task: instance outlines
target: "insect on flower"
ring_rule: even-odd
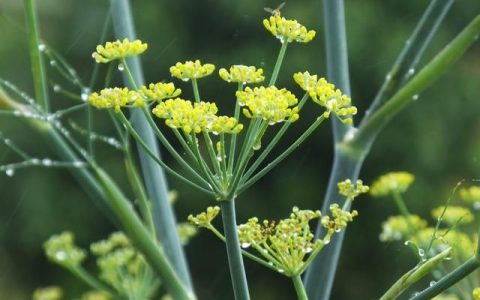
[[[265,11],[271,13],[271,15],[276,16],[280,16],[280,11],[284,6],[286,4],[286,0],[285,2],[283,2],[274,9],[267,7],[264,8]]]

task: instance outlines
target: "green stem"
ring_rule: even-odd
[[[235,298],[237,300],[246,300],[250,299],[245,271],[241,251],[237,229],[235,211],[235,204],[234,199],[229,199],[229,200],[221,202],[221,209],[225,235],[229,266],[230,268],[230,272]]]
[[[315,130],[325,119],[324,115],[318,117],[316,121],[293,143],[281,154],[255,175],[250,179],[240,186],[238,190],[238,195],[245,190],[262,177],[284,159],[292,152],[299,147],[301,143],[305,141],[306,138],[312,134]]]
[[[122,192],[108,174],[98,167],[92,166],[97,176],[97,178],[105,194],[111,208],[119,220],[129,238],[136,247],[145,257],[154,270],[160,277],[168,292],[172,295],[174,299],[185,300],[192,300],[196,298],[186,285],[184,285],[168,260],[161,244],[155,242],[134,211],[131,204],[126,198]]]
[[[29,48],[34,82],[35,98],[39,105],[45,112],[49,112],[48,87],[43,56],[41,52],[44,51],[46,46],[40,43],[38,19],[34,0],[24,0],[26,19],[29,41]]]
[[[300,275],[298,275],[291,277],[291,278],[293,282],[298,299],[299,300],[308,300],[308,296],[307,295],[301,279]]]
[[[288,44],[288,42],[283,42],[279,52],[279,54],[277,58],[276,64],[275,64],[271,79],[270,78],[269,86],[275,85],[281,66],[285,55]]]
[[[431,299],[449,288],[459,281],[467,276],[476,270],[480,267],[480,263],[477,257],[473,256],[464,263],[442,278],[433,285],[411,298],[409,300],[426,300]]]
[[[464,54],[471,44],[476,41],[480,32],[480,14],[459,34],[441,51],[414,77],[408,82],[396,93],[366,121],[360,126],[358,131],[354,138],[350,142],[350,147],[360,149],[365,147],[370,144],[372,139],[376,136],[387,123],[407,105],[413,101],[416,96],[436,80]]]
[[[192,292],[193,288],[188,267],[183,249],[176,231],[176,218],[168,197],[168,189],[166,177],[162,169],[157,165],[140,145],[138,151],[140,163],[148,195],[152,202],[152,210],[158,238],[163,244],[168,245],[165,249],[166,254],[184,282]],[[134,40],[136,36],[129,0],[111,0],[111,6],[112,18],[116,39],[128,38]],[[160,158],[161,154],[157,142],[153,133],[140,111],[134,110],[131,114],[132,125],[137,131],[142,139],[154,153],[156,157]],[[130,68],[132,76],[137,84],[137,86],[144,83],[139,56],[129,57],[126,61]]]
[[[232,174],[235,157],[237,134],[232,134],[231,137],[229,153],[228,162],[228,173]],[[236,120],[240,120],[240,106],[238,102],[239,101],[235,101],[235,106],[234,117]],[[243,83],[238,83],[238,87],[237,91],[242,91],[243,89]]]
[[[68,269],[78,278],[95,290],[105,291],[111,295],[116,299],[122,299],[124,298],[119,295],[112,289],[96,279],[95,277],[90,274],[81,266],[76,266]]]

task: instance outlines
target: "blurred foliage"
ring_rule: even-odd
[[[413,213],[426,217],[430,210],[444,202],[458,180],[480,178],[480,131],[478,79],[480,75],[480,47],[478,42],[454,67],[414,102],[381,133],[364,165],[361,176],[367,184],[380,174],[395,170],[408,170],[416,175],[417,181],[411,188],[407,203]],[[79,245],[83,247],[113,231],[113,227],[65,170],[47,169],[18,170],[14,177],[0,176],[0,299],[28,299],[35,288],[55,284],[65,288],[67,299],[80,295],[86,288],[61,269],[48,263],[42,252],[41,244],[52,234],[67,230],[74,232]],[[202,0],[154,1],[132,1],[138,36],[149,45],[149,49],[142,57],[147,82],[169,80],[168,67],[178,61],[199,58],[204,62],[214,63],[218,68],[238,64],[254,65],[265,68],[266,75],[270,75],[280,46],[262,26],[261,20],[268,15],[263,8],[278,6],[276,1],[256,0],[234,1]],[[346,12],[353,101],[362,113],[373,98],[385,75],[429,1],[368,0],[364,1],[346,1]],[[376,299],[402,274],[414,264],[414,258],[403,244],[381,244],[378,237],[381,222],[396,211],[392,201],[363,197],[354,204],[360,215],[349,228],[340,265],[337,274],[332,299]],[[238,223],[244,222],[252,215],[262,218],[276,218],[287,214],[294,205],[304,209],[318,209],[321,205],[332,161],[332,145],[329,125],[323,127],[272,173],[238,199]],[[56,49],[76,68],[83,79],[88,80],[94,63],[91,54],[98,42],[103,24],[108,12],[108,1],[43,0],[38,2],[42,35],[45,42]],[[11,81],[32,95],[32,86],[22,1],[4,0],[0,2],[0,77]],[[289,1],[282,11],[285,16],[298,19],[309,28],[317,29],[318,35],[311,44],[289,46],[278,84],[300,94],[291,77],[292,72],[308,70],[312,73],[326,74],[322,36],[321,0]],[[223,244],[204,231],[186,247],[199,299],[233,299]],[[293,299],[294,292],[288,280],[246,260],[246,265],[253,299]],[[429,49],[423,62],[427,61],[461,30],[480,10],[478,1],[456,2]],[[20,121],[3,116],[0,120],[0,129],[31,154],[41,157],[53,157],[47,144]],[[176,208],[178,219],[183,221],[189,213],[199,212],[212,203],[206,196],[200,195],[172,180],[170,185],[180,192]],[[199,83],[204,97],[217,101],[220,111],[233,109],[234,89],[213,76]],[[119,156],[98,151],[102,163],[115,174],[122,186],[127,186]],[[281,146],[294,139],[307,125],[300,120],[293,126]],[[1,144],[0,149],[0,165],[18,159]],[[67,107],[72,101],[52,93],[53,107]],[[109,133],[104,120],[97,114],[96,124],[102,133]],[[300,119],[315,117],[307,109]],[[51,81],[63,85],[58,76],[52,74]],[[95,269],[93,259],[89,258],[90,266]]]

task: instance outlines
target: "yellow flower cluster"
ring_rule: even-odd
[[[427,227],[427,222],[423,219],[417,215],[409,215],[408,219],[404,216],[398,215],[400,216],[390,216],[387,220],[382,223],[382,231],[380,235],[380,239],[382,242],[391,241],[398,241],[411,238],[411,233],[417,232]]]
[[[35,290],[32,296],[32,300],[59,300],[63,299],[63,291],[60,287],[54,286],[50,286],[48,287],[40,288]]]
[[[121,59],[131,56],[137,55],[142,53],[146,50],[148,46],[146,43],[142,43],[139,39],[132,42],[126,38],[122,41],[118,40],[113,42],[106,42],[105,46],[99,45],[96,48],[96,52],[93,53],[92,56],[96,61],[98,63],[107,63],[114,60]]]
[[[480,186],[472,186],[468,188],[461,188],[459,191],[460,196],[462,199],[463,200],[470,203],[480,202]]]
[[[274,86],[268,87],[256,87],[252,89],[248,87],[243,91],[237,91],[236,94],[238,102],[240,106],[246,106],[243,110],[244,115],[249,118],[261,118],[267,121],[271,125],[284,121],[291,122],[296,121],[299,117],[297,104],[298,100],[292,93],[285,89],[278,89]]]
[[[321,240],[313,241],[314,235],[310,229],[309,222],[312,220],[321,216],[321,211],[301,210],[294,206],[289,218],[283,219],[276,223],[272,221],[265,220],[260,224],[257,218],[250,218],[247,223],[238,226],[238,230],[241,246],[244,248],[252,247],[268,260],[270,264],[276,268],[278,272],[288,276],[294,276],[299,275],[304,270],[305,258],[310,253],[317,253],[316,249],[324,244]]]
[[[181,89],[176,89],[173,83],[164,83],[161,82],[157,83],[152,83],[148,85],[148,89],[145,85],[140,87],[139,92],[143,97],[152,101],[159,102],[165,99],[171,98],[175,98],[181,94]]]
[[[333,112],[344,124],[352,124],[352,118],[348,116],[357,114],[357,109],[355,106],[351,106],[351,98],[342,93],[340,89],[336,89],[335,85],[331,84],[324,78],[317,79],[317,75],[311,75],[307,72],[299,73],[295,73],[293,77],[295,81],[301,88],[307,92],[314,102],[326,108],[324,115],[327,119]]]
[[[100,95],[96,92],[92,93],[88,98],[90,104],[98,108],[106,109],[110,108],[114,108],[116,112],[120,111],[121,107],[136,107],[145,105],[144,99],[135,91],[131,91],[127,88],[106,88],[100,91]]]
[[[350,179],[347,179],[337,184],[339,190],[339,194],[344,196],[348,199],[350,200],[354,200],[357,196],[363,193],[367,193],[369,191],[369,187],[365,185],[364,185],[362,180],[357,180],[355,184],[354,185]]]
[[[279,13],[273,15],[268,19],[264,19],[263,23],[266,29],[269,31],[278,39],[283,43],[287,42],[288,43],[295,41],[297,42],[306,43],[310,42],[315,36],[316,32],[313,30],[307,30],[307,28],[299,23],[295,20],[288,20],[283,17],[282,18]]]
[[[392,172],[384,175],[378,178],[372,185],[370,190],[370,194],[375,197],[379,197],[386,196],[390,195],[394,193],[402,193],[406,191],[410,185],[414,180],[414,175],[410,173],[406,172]]]
[[[480,287],[476,287],[472,292],[472,296],[474,300],[480,300]]]
[[[199,133],[203,131],[210,132],[215,134],[224,133],[239,133],[243,128],[243,124],[238,124],[237,119],[215,115],[218,110],[216,105],[213,103],[205,102],[193,103],[190,101],[178,98],[170,99],[160,103],[152,110],[153,114],[162,119],[166,119],[165,124],[172,128],[180,128],[185,134],[189,134],[193,131],[195,133]]]
[[[211,222],[212,222],[219,213],[220,212],[220,208],[219,206],[215,206],[213,207],[208,207],[206,211],[199,214],[195,216],[191,215],[188,216],[188,221],[193,224],[197,226],[207,228],[211,228],[212,226]]]
[[[215,66],[212,64],[201,64],[200,60],[195,60],[195,62],[191,61],[187,61],[184,63],[177,62],[175,66],[170,67],[170,71],[171,75],[184,81],[187,81],[191,79],[198,79],[209,75],[215,70]]]
[[[86,256],[85,251],[77,247],[74,243],[74,235],[70,232],[64,232],[60,234],[50,237],[44,244],[44,248],[46,255],[51,261],[63,266],[67,268],[72,268],[77,266],[82,263]]]
[[[358,215],[358,211],[354,210],[351,212],[342,210],[338,204],[336,203],[329,206],[332,217],[328,216],[322,217],[321,222],[322,226],[328,231],[328,234],[332,234],[336,232],[340,232],[343,229],[347,227],[348,222],[352,222],[354,217]]]
[[[259,83],[264,81],[265,77],[263,74],[263,69],[257,69],[253,66],[237,65],[232,65],[228,71],[224,68],[219,69],[219,76],[224,80],[228,82],[234,82],[246,84],[247,83]]]
[[[444,212],[445,207],[443,205],[432,210],[431,214],[433,218],[437,219],[444,213],[442,217],[442,221],[448,225],[465,224],[470,223],[474,220],[474,216],[470,210],[463,207],[457,206],[448,206]]]

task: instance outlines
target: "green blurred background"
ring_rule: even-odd
[[[367,183],[386,171],[405,170],[417,174],[416,182],[407,195],[407,203],[412,211],[428,218],[430,209],[444,202],[458,180],[480,179],[480,51],[478,42],[462,59],[385,128],[374,145],[360,174]],[[68,288],[68,299],[76,297],[86,288],[64,270],[47,262],[42,251],[42,244],[50,235],[66,230],[74,232],[79,245],[86,247],[92,242],[106,237],[114,228],[78,185],[66,170],[33,168],[17,171],[13,177],[0,175],[0,299],[27,299],[36,287],[55,284]],[[280,44],[262,27],[261,20],[268,15],[263,8],[277,6],[280,2],[268,0],[221,1],[217,0],[173,1],[144,0],[132,2],[138,37],[149,44],[149,49],[142,57],[146,80],[152,82],[171,79],[167,68],[176,62],[199,58],[220,68],[235,64],[257,65],[270,75]],[[366,0],[362,1],[345,1],[353,102],[362,114],[374,96],[384,77],[429,1]],[[415,260],[403,244],[381,244],[378,238],[381,222],[396,211],[391,201],[364,196],[354,204],[361,214],[348,230],[333,292],[332,299],[376,299],[401,274],[414,265]],[[321,205],[332,161],[332,141],[329,124],[325,124],[291,156],[238,199],[238,221],[242,222],[255,215],[261,218],[280,218],[286,216],[294,205],[307,209],[317,209]],[[91,54],[98,42],[103,24],[108,12],[108,1],[43,0],[38,2],[42,37],[74,66],[86,82],[94,65]],[[22,0],[1,0],[0,5],[0,76],[33,95]],[[290,77],[293,72],[308,70],[312,73],[326,74],[320,0],[288,1],[282,12],[286,17],[295,18],[318,33],[314,41],[306,45],[294,44],[289,47],[278,85],[286,87],[302,96]],[[201,232],[186,248],[199,299],[232,299],[224,245],[207,232]],[[246,266],[253,299],[295,299],[293,288],[287,279],[246,260]],[[463,28],[480,10],[480,1],[471,0],[455,3],[422,61],[426,62]],[[55,158],[45,141],[20,121],[2,115],[0,119],[0,130],[13,139],[30,155]],[[170,186],[180,194],[175,208],[179,221],[215,203],[170,178]],[[217,101],[221,111],[228,112],[233,107],[234,89],[213,76],[199,81],[204,98]],[[126,186],[122,160],[111,148],[100,146],[100,162],[114,173],[122,186]],[[307,109],[283,142],[283,148],[303,131],[318,112]],[[18,161],[18,157],[0,144],[0,164]],[[54,107],[65,107],[74,103],[51,92]],[[96,124],[102,133],[111,132],[102,114],[96,114]],[[53,73],[51,81],[70,88]],[[90,268],[95,271],[94,261],[88,261]],[[189,87],[177,82],[187,92]]]

